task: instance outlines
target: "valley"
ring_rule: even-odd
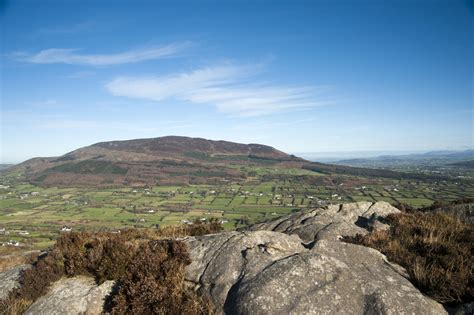
[[[11,246],[0,247],[1,251],[10,250],[13,244],[22,249],[41,249],[52,245],[64,226],[76,231],[117,231],[124,228],[152,228],[191,223],[195,220],[208,220],[216,217],[227,231],[307,208],[312,208],[333,203],[360,201],[386,201],[394,205],[402,203],[415,207],[429,206],[436,200],[450,201],[474,196],[474,182],[451,180],[429,181],[383,178],[321,173],[299,168],[246,165],[226,165],[244,174],[246,179],[230,181],[220,184],[152,185],[136,187],[105,187],[87,186],[73,187],[41,186],[29,183],[17,172],[3,174],[0,178],[0,242]]]

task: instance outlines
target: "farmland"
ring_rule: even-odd
[[[304,208],[334,203],[357,201],[386,201],[393,204],[403,203],[416,207],[431,205],[435,200],[449,201],[474,195],[474,184],[469,181],[427,181],[369,178],[346,175],[321,174],[313,171],[295,168],[283,169],[279,168],[244,166],[242,170],[251,175],[243,181],[230,182],[220,185],[198,185],[131,187],[101,188],[87,187],[40,187],[28,183],[13,174],[0,177],[0,242],[17,241],[26,248],[44,248],[52,244],[63,226],[67,226],[75,230],[100,230],[117,231],[126,227],[153,228],[189,223],[195,220],[207,220],[211,218],[218,218],[225,229],[233,229],[249,224],[273,218]]]

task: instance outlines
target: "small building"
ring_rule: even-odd
[[[6,242],[6,245],[9,246],[13,246],[18,247],[22,245],[17,241],[15,240],[10,240]]]
[[[72,231],[72,228],[68,226],[64,225],[66,226],[64,226],[59,230],[62,232],[68,232]]]

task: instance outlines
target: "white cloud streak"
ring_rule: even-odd
[[[164,101],[170,99],[185,101],[197,104],[206,104],[215,105],[219,112],[239,116],[259,116],[271,114],[278,112],[284,112],[308,109],[320,105],[327,105],[332,102],[315,99],[315,93],[326,88],[322,87],[289,86],[249,83],[250,81],[255,82],[252,77],[256,75],[260,66],[246,66],[225,65],[200,69],[187,73],[183,73],[161,77],[119,77],[108,83],[105,88],[113,95],[157,101]]]
[[[42,64],[67,64],[78,65],[101,66],[106,66],[140,62],[145,61],[173,57],[177,55],[190,45],[189,41],[184,43],[175,43],[164,46],[131,50],[119,53],[111,54],[81,54],[79,49],[66,49],[52,48],[43,50],[35,54],[20,52],[15,53],[11,55],[16,60],[29,63]]]

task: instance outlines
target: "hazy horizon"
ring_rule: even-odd
[[[462,150],[474,147],[473,105],[472,100],[473,10],[468,1],[292,1],[229,1],[224,3],[215,1],[133,1],[100,2],[94,1],[50,1],[43,3],[25,0],[11,1],[0,1],[1,35],[0,163],[19,162],[36,156],[56,156],[100,141],[155,137],[173,134],[246,143],[258,143],[270,145],[286,152],[423,152],[437,150]]]

